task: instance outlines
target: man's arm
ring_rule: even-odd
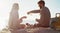
[[[31,10],[33,11],[29,11],[32,13],[40,13],[40,10]]]
[[[29,12],[28,13],[28,14],[33,13],[40,13],[40,10],[33,10]]]

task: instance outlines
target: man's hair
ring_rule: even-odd
[[[39,3],[37,4],[42,3],[45,5],[45,1],[42,0],[38,2]]]

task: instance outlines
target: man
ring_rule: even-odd
[[[37,23],[38,22],[37,26],[40,27],[48,27],[50,22],[50,12],[48,8],[46,7],[45,6],[45,2],[42,0],[38,2],[38,4],[40,8],[39,10],[33,10],[29,12],[28,13],[28,14],[33,13],[40,13],[41,16],[40,19],[36,19]]]

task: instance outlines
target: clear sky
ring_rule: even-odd
[[[22,22],[25,23],[27,22],[33,24],[37,21],[34,20],[37,18],[39,18],[39,14],[33,14],[27,15],[26,13],[31,10],[38,9],[39,9],[37,2],[40,0],[0,0],[0,30],[4,28],[4,26],[5,28],[8,23],[9,15],[9,14],[11,10],[13,3],[19,3],[19,17],[26,16],[27,16],[27,19],[26,19]],[[55,14],[60,12],[60,0],[43,0],[46,2],[46,6],[50,9],[51,15],[51,17],[55,17]]]

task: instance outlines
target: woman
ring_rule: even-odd
[[[12,33],[16,33],[15,29],[16,30],[23,28],[21,27],[25,28],[25,25],[23,24],[19,24],[21,23],[23,18],[27,18],[24,16],[23,17],[19,19],[19,14],[18,13],[19,7],[18,3],[14,3],[12,9],[10,13],[9,22],[9,29],[10,29]]]

